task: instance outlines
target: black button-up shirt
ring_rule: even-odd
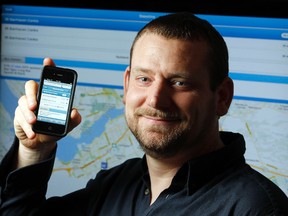
[[[222,216],[229,215],[249,215],[253,216],[280,215],[288,215],[288,198],[275,184],[246,164],[244,159],[245,143],[242,135],[228,132],[221,132],[221,137],[225,145],[222,149],[192,160],[183,165],[174,177],[170,186],[162,192],[154,203],[150,207],[150,180],[145,157],[128,160],[124,163],[109,170],[100,171],[94,179],[89,181],[85,188],[62,197],[55,197],[45,200],[45,192],[53,163],[53,159],[28,167],[10,173],[1,184],[1,203],[0,214],[5,215],[62,215],[69,215],[132,216],[162,215],[167,216],[186,216],[191,215],[195,216],[218,215]],[[0,168],[1,174],[5,173],[10,156],[6,156]],[[10,155],[15,151],[11,150]]]

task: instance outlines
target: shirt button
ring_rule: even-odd
[[[150,190],[147,188],[144,193],[145,195],[149,195],[150,194]]]

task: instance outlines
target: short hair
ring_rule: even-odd
[[[131,64],[131,60],[133,55],[133,51],[135,44],[142,35],[146,33],[150,33],[162,36],[169,39],[176,39],[192,41],[205,41],[210,49],[209,53],[207,57],[207,62],[209,73],[211,90],[215,90],[223,81],[228,75],[229,69],[228,58],[228,49],[223,37],[220,34],[209,22],[205,20],[200,18],[189,12],[180,12],[176,13],[172,13],[161,16],[158,17],[146,24],[137,34],[132,44],[130,52],[130,66]]]

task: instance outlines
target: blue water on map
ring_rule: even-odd
[[[108,110],[105,114],[101,116],[101,118],[94,122],[94,124],[85,131],[83,132],[79,138],[75,138],[69,135],[64,138],[58,142],[58,146],[57,155],[58,159],[64,162],[67,162],[72,160],[77,152],[78,152],[78,148],[77,145],[81,143],[82,144],[90,144],[95,138],[100,136],[105,130],[106,125],[110,120],[115,118],[121,115],[125,112],[123,108],[119,109],[111,108],[113,109]]]
[[[105,130],[105,126],[110,120],[115,118],[124,114],[124,109],[122,108],[120,109],[112,108],[105,113],[101,118],[94,122],[94,124],[83,132],[79,138],[75,138],[69,135],[69,134],[65,137],[58,141],[57,154],[58,159],[64,162],[67,162],[72,160],[78,151],[78,147],[77,146],[79,143],[84,144],[90,144],[95,138],[100,136]],[[13,119],[15,110],[18,104],[18,97],[21,96],[14,95],[7,83],[4,79],[0,79],[0,100],[5,110],[9,115],[11,119]],[[13,124],[7,126],[13,135],[14,133]],[[23,83],[23,93],[24,91],[24,81]]]

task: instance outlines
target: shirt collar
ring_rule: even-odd
[[[237,133],[229,132],[220,132],[220,136],[225,146],[225,147],[218,150],[202,156],[198,158],[192,159],[183,165],[172,180],[171,189],[178,190],[181,188],[187,187],[187,196],[193,193],[212,179],[213,179],[231,167],[236,165],[245,163],[244,155],[245,151],[245,142],[244,138],[241,134]],[[142,161],[143,175],[143,179],[145,183],[148,188],[150,187],[150,181],[146,159],[145,154]]]
[[[220,132],[220,135],[225,147],[218,150],[189,161],[187,170],[188,174],[187,184],[188,188],[188,194],[191,194],[211,180],[214,179],[222,173],[231,167],[237,164],[243,164],[245,161],[244,157],[245,149],[245,143],[244,139],[242,135],[238,133],[226,132]]]

